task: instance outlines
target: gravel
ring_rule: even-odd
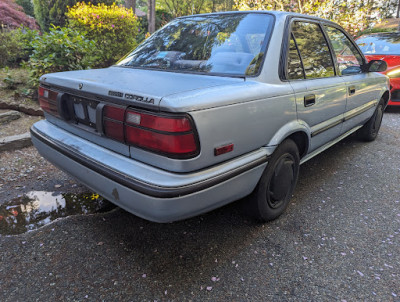
[[[400,110],[391,110],[385,116],[381,132],[376,141],[369,143],[358,142],[354,137],[348,138],[301,166],[300,179],[292,201],[287,210],[278,220],[265,224],[259,224],[241,212],[248,199],[242,200],[204,215],[176,223],[158,224],[145,221],[118,208],[108,213],[80,216],[72,216],[58,220],[38,230],[16,236],[0,236],[0,301],[255,301],[400,301],[400,197],[398,184],[400,179]],[[41,158],[32,147],[21,151],[0,153],[0,201],[32,189],[52,190],[55,184],[62,184],[65,190],[76,189],[74,181]]]
[[[38,191],[54,191],[56,188],[66,193],[76,193],[88,190],[73,179],[41,157],[34,147],[30,147],[19,150],[0,152],[0,204],[1,204],[21,196],[23,194],[33,190]]]

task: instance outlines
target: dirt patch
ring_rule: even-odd
[[[21,134],[28,132],[33,123],[34,123],[42,119],[42,117],[38,116],[32,116],[25,114],[21,113],[21,118],[14,120],[10,122],[1,124],[0,131],[0,137],[4,137],[9,136]],[[8,111],[9,110],[0,110],[0,113]]]
[[[38,101],[33,99],[36,91],[32,90],[28,83],[29,77],[27,71],[21,68],[11,68],[7,69],[0,69],[0,109],[6,109],[17,110],[25,113],[38,115],[42,115]]]

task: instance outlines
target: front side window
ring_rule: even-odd
[[[339,72],[340,75],[343,75],[359,73],[361,72],[361,66],[363,63],[362,57],[354,45],[344,33],[340,30],[336,28],[329,26],[325,26],[326,32],[330,40],[337,60]]]
[[[309,22],[295,21],[292,25],[292,32],[300,54],[302,61],[306,78],[308,79],[330,77],[335,75],[333,62],[327,42],[318,24]]]
[[[243,75],[255,75],[259,72],[264,55],[267,42],[272,32],[274,17],[263,13],[258,14],[252,13],[238,13],[230,14],[203,15],[180,18],[173,21],[153,35],[125,58],[116,65],[121,66],[136,68],[211,74]]]

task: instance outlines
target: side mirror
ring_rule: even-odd
[[[381,60],[372,60],[367,64],[366,69],[366,71],[369,72],[381,72],[386,71],[387,67],[387,63],[385,61]]]

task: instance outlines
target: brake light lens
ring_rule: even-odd
[[[190,154],[196,152],[196,143],[194,137],[192,133],[179,135],[159,133],[146,130],[129,126],[127,126],[126,129],[127,142],[132,145],[137,145],[135,146],[151,149],[155,151],[162,151],[163,153],[176,154]]]
[[[199,148],[192,122],[187,116],[177,116],[173,115],[169,116],[160,115],[116,106],[106,105],[103,112],[104,122],[104,132],[106,136],[136,147],[145,149],[171,157],[184,158],[192,157],[198,154]]]
[[[41,107],[44,111],[49,113],[53,115],[59,116],[59,114],[57,108],[57,100],[58,92],[57,92],[43,87],[39,87],[39,92],[38,90],[39,98],[39,103]]]
[[[104,132],[106,136],[119,141],[124,142],[124,123],[125,107],[119,107],[106,105],[104,108],[103,114],[104,118]]]

